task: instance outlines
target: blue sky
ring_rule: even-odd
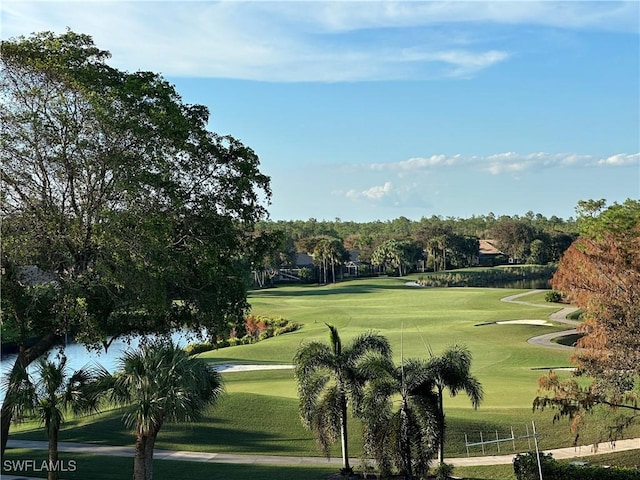
[[[2,39],[44,30],[63,32],[65,28],[92,35],[97,46],[112,52],[111,64],[126,70],[153,70],[174,83],[186,102],[205,104],[211,109],[211,130],[237,137],[259,154],[263,171],[272,177],[273,197],[270,209],[272,219],[385,220],[403,216],[413,219],[435,215],[462,217],[489,213],[519,215],[529,212],[570,217],[578,200],[604,198],[611,202],[640,197],[640,2],[550,2],[308,1],[82,2],[3,0],[0,6]]]

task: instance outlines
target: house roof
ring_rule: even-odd
[[[313,258],[309,255],[305,253],[297,253],[296,262],[296,266],[301,267],[299,266],[304,266],[313,265]]]
[[[498,249],[495,245],[495,240],[479,240],[479,253],[485,255],[497,255],[504,253]]]

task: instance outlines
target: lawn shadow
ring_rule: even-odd
[[[253,431],[249,432],[242,429],[235,428],[229,421],[220,421],[216,420],[216,424],[168,425],[160,433],[158,437],[157,448],[188,450],[193,450],[214,453],[236,453],[241,452],[245,454],[275,454],[288,455],[298,453],[308,453],[308,449],[300,447],[301,442],[308,442],[309,438],[294,438],[283,436],[277,433],[270,433],[263,431]]]
[[[399,283],[397,284],[364,285],[360,284],[356,285],[342,284],[338,283],[334,284],[306,286],[295,290],[273,288],[262,290],[254,290],[250,292],[250,297],[256,298],[263,297],[284,297],[317,296],[344,295],[373,293],[377,291],[390,290],[407,290],[413,288],[405,285],[406,279],[398,279]]]

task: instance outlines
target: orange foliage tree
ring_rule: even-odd
[[[534,399],[534,408],[552,407],[557,409],[556,419],[566,415],[572,419],[572,426],[577,432],[585,414],[600,404],[610,407],[620,412],[610,430],[610,437],[615,438],[623,428],[640,418],[640,408],[638,400],[640,396],[640,201],[628,200],[622,204],[615,204],[605,209],[605,202],[601,201],[580,202],[577,210],[580,215],[581,235],[564,254],[552,281],[553,288],[562,292],[570,302],[584,309],[584,322],[577,328],[582,336],[572,357],[576,369],[575,376],[588,376],[592,380],[586,385],[571,379],[561,382],[553,372],[539,379],[539,385],[543,395]]]

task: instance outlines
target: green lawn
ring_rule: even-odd
[[[252,480],[319,480],[336,471],[334,467],[266,465],[245,464],[239,465],[208,462],[194,462],[159,460],[154,460],[154,480],[199,479]],[[60,453],[60,459],[67,470],[59,475],[65,480],[129,480],[133,474],[133,458],[117,457],[71,453]],[[2,472],[22,475],[39,478],[46,478],[46,472],[41,470],[42,461],[46,460],[46,452],[26,449],[8,449],[2,463]],[[35,460],[38,467],[11,471],[11,466],[18,467],[17,460]]]
[[[537,379],[550,367],[569,366],[570,350],[562,351],[531,346],[526,341],[529,337],[566,329],[566,326],[503,325],[490,324],[498,320],[547,319],[549,314],[564,307],[544,302],[543,293],[521,299],[540,304],[542,308],[501,302],[499,298],[523,292],[518,290],[475,288],[414,288],[405,286],[406,278],[381,278],[357,280],[329,286],[290,286],[252,292],[249,299],[254,313],[285,317],[303,324],[300,330],[251,345],[236,346],[205,353],[202,357],[214,363],[291,363],[296,350],[302,342],[313,340],[327,341],[328,331],[323,322],[331,323],[338,327],[344,342],[367,330],[377,331],[388,337],[393,347],[396,361],[401,359],[401,340],[405,357],[428,357],[427,344],[436,354],[452,343],[466,344],[473,353],[473,371],[485,388],[485,399],[480,409],[474,412],[465,396],[445,399],[448,425],[446,455],[465,456],[464,435],[474,442],[482,431],[484,436],[507,435],[512,427],[517,435],[522,435],[534,419],[541,435],[541,448],[547,449],[570,445],[573,439],[566,422],[553,423],[553,411],[533,412],[531,406],[537,390]],[[200,421],[193,425],[165,425],[156,444],[158,448],[220,452],[296,455],[320,455],[310,432],[303,429],[298,419],[296,387],[292,370],[276,370],[230,373],[224,373],[227,396]],[[133,435],[123,427],[118,411],[110,411],[97,416],[72,420],[62,429],[61,440],[133,445]],[[583,437],[587,443],[603,438],[604,413],[592,419]],[[31,423],[14,428],[12,438],[45,439],[42,430]],[[361,455],[360,429],[357,421],[352,421],[350,440],[352,456]],[[640,435],[640,427],[629,430],[628,435]],[[471,455],[480,455],[477,448]],[[337,446],[333,454],[340,454]]]
[[[463,343],[469,347],[474,357],[473,370],[485,387],[485,406],[509,408],[530,406],[536,391],[536,381],[541,373],[540,368],[569,366],[569,352],[538,348],[525,343],[528,337],[566,329],[566,325],[557,327],[522,325],[475,325],[503,320],[526,319],[546,319],[550,313],[563,307],[540,308],[500,302],[501,297],[521,292],[517,290],[468,288],[421,289],[404,286],[406,279],[383,278],[356,281],[320,287],[283,287],[254,292],[249,299],[256,314],[281,315],[303,324],[303,329],[253,345],[237,346],[203,354],[205,358],[218,362],[234,361],[247,362],[275,362],[290,363],[301,342],[311,340],[327,341],[327,329],[323,322],[332,323],[338,327],[344,342],[363,331],[372,330],[385,334],[392,344],[396,361],[401,359],[400,345],[402,336],[405,357],[428,357],[427,344],[437,353],[451,343]],[[468,403],[467,399],[460,398],[449,401],[450,406],[465,407]]]

